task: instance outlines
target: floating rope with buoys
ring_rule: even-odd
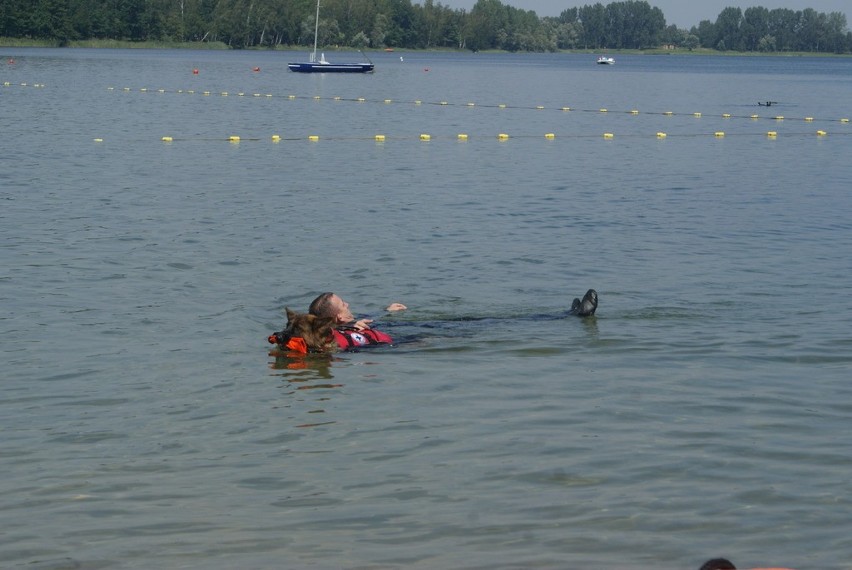
[[[534,139],[549,141],[563,140],[602,139],[608,141],[623,139],[655,138],[662,141],[671,138],[709,138],[722,139],[728,137],[759,137],[774,141],[780,137],[778,131],[765,131],[750,133],[739,133],[731,134],[721,131],[692,134],[671,134],[660,131],[655,133],[635,134],[619,134],[608,132],[593,134],[574,134],[558,135],[552,132],[540,134],[521,134],[511,135],[507,133],[473,136],[467,133],[436,135],[424,133],[414,136],[377,134],[365,136],[330,136],[313,134],[305,136],[287,137],[276,134],[265,137],[232,135],[220,137],[178,137],[167,135],[160,137],[162,143],[197,142],[228,142],[232,144],[268,142],[276,143],[289,142],[303,142],[318,143],[322,141],[372,141],[378,144],[393,143],[454,141],[462,144],[475,140],[495,141],[505,143],[511,140]],[[784,133],[782,138],[792,138],[815,137],[821,139],[828,137],[828,132],[823,130],[804,132]],[[93,142],[104,143],[105,138],[94,138]],[[841,136],[848,136],[852,133],[840,133]]]
[[[679,112],[671,110],[655,111],[642,111],[635,109],[611,110],[607,108],[581,108],[565,106],[523,105],[510,105],[502,103],[483,104],[472,102],[453,103],[445,100],[438,101],[379,99],[367,99],[363,97],[346,97],[338,96],[328,97],[287,94],[289,95],[240,91],[236,92],[187,89],[174,90],[141,88],[135,90],[129,87],[124,87],[119,91],[147,93],[155,92],[162,94],[166,93],[226,97],[230,96],[275,99],[282,99],[290,101],[323,101],[357,103],[361,104],[370,103],[388,105],[405,105],[462,108],[473,108],[509,110],[557,111],[561,113],[592,113],[602,115],[613,115],[681,117],[703,118],[711,116],[701,112]],[[828,122],[849,123],[849,118],[832,119],[828,118],[816,118],[812,116],[794,117],[786,117],[778,114],[762,115],[754,113],[742,114],[722,113],[719,117],[726,119],[768,120],[779,121]],[[107,87],[111,91],[116,91],[116,87]]]

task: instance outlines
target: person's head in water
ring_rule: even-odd
[[[355,320],[354,316],[349,308],[349,304],[333,292],[325,292],[320,295],[310,304],[309,313],[321,317],[334,317],[338,324],[342,324],[349,323]]]
[[[699,570],[736,570],[736,566],[730,561],[724,558],[715,558],[709,560],[702,565]]]

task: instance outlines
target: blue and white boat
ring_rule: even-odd
[[[325,59],[324,52],[317,61],[317,45],[320,1],[317,0],[314,49],[307,62],[299,62],[289,63],[288,66],[291,71],[307,73],[368,73],[374,71],[374,64],[367,58],[368,62],[348,63],[330,63]]]

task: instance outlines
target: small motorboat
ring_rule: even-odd
[[[615,59],[611,57],[604,56],[600,56],[597,60],[597,64],[604,65],[611,65],[615,64]]]

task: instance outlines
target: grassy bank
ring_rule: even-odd
[[[121,40],[109,40],[95,39],[64,42],[47,40],[27,39],[0,37],[0,47],[46,47],[99,48],[122,49],[185,49],[208,50],[226,50],[230,48],[222,42],[181,42],[153,41],[137,42]]]

